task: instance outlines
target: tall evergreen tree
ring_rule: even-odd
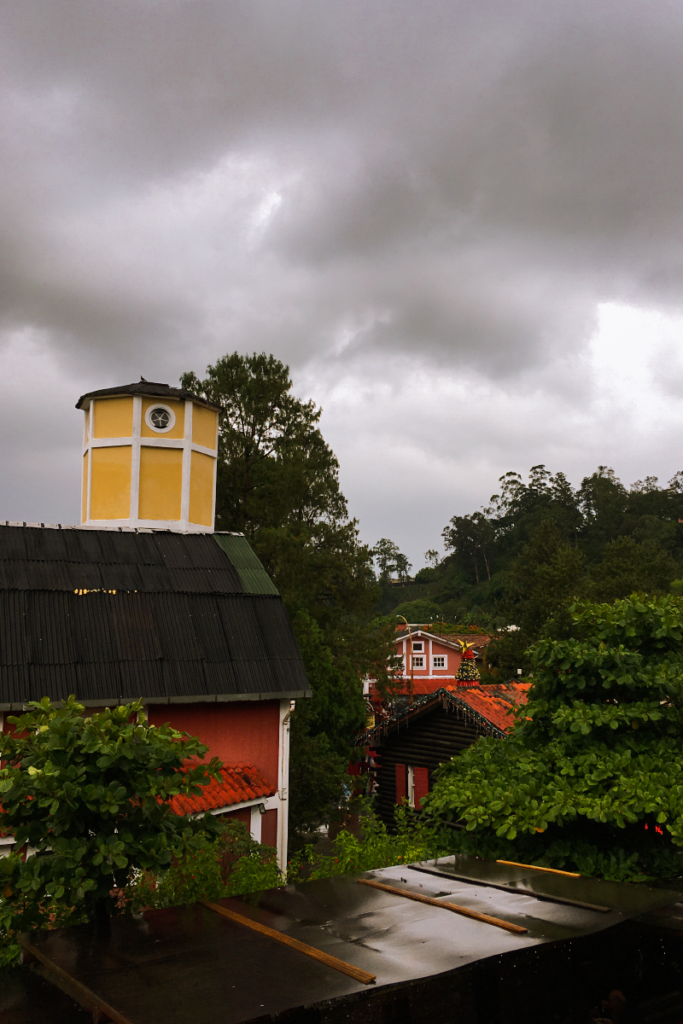
[[[243,355],[235,352],[209,366],[202,381],[193,372],[182,375],[182,386],[220,406],[216,529],[244,532],[280,591],[292,619],[314,694],[311,702],[301,702],[292,724],[292,827],[296,833],[329,818],[330,803],[343,799],[342,780],[352,752],[353,739],[363,726],[365,709],[360,680],[369,670],[383,678],[391,651],[388,627],[372,622],[379,595],[374,576],[371,550],[360,542],[356,521],[348,518],[347,504],[339,486],[338,461],[319,430],[321,411],[313,402],[300,400],[293,394],[289,368],[270,354]],[[316,799],[310,794],[315,780]]]

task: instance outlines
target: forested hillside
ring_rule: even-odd
[[[560,637],[572,598],[583,597],[607,603],[637,591],[655,595],[677,590],[676,581],[683,577],[683,473],[677,472],[665,487],[653,476],[624,487],[611,468],[601,466],[575,490],[562,472],[551,474],[542,464],[531,469],[527,483],[514,471],[504,475],[488,506],[472,514],[452,517],[442,534],[447,556],[437,562],[431,550],[426,557],[434,563],[416,573],[413,582],[391,584],[392,560],[380,576],[382,589],[381,610],[384,614],[400,612],[414,622],[438,618],[502,629],[502,639],[491,648],[491,659],[498,672],[506,674],[529,667],[524,653],[529,643],[549,631]],[[390,541],[382,540],[375,550],[377,561]]]

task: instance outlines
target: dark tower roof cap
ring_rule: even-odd
[[[220,412],[220,406],[206,400],[185,389],[173,387],[163,383],[141,381],[135,383],[92,391],[81,396],[76,404],[76,409],[87,408],[91,399],[129,395],[150,397],[161,399],[165,398],[179,400],[190,400]]]

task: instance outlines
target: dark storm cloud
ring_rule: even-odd
[[[37,387],[80,390],[136,375],[175,378],[183,369],[198,369],[230,348],[270,350],[288,361],[314,398],[324,397],[336,446],[343,448],[349,429],[337,407],[340,380],[354,393],[375,382],[366,400],[383,411],[368,426],[376,439],[391,422],[406,374],[471,381],[493,422],[511,394],[538,394],[525,413],[525,436],[498,429],[498,441],[482,439],[492,474],[509,455],[537,463],[533,433],[543,435],[553,394],[600,436],[585,359],[600,302],[629,304],[676,313],[683,307],[683,8],[640,2],[413,1],[224,0],[8,0],[0,10],[0,348],[13,368],[24,343]],[[427,381],[424,425],[415,428],[419,452],[430,450],[452,411],[453,396],[444,392],[437,402]],[[680,397],[678,370],[660,385]],[[361,467],[348,486],[365,494]]]

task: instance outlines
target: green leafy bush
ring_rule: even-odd
[[[276,851],[253,840],[246,826],[239,821],[228,821],[220,826],[221,830],[218,837],[207,840],[201,848],[187,853],[170,868],[157,874],[147,872],[139,873],[129,885],[125,895],[125,903],[129,909],[140,910],[150,907],[157,908],[186,904],[202,899],[215,900],[224,897],[244,894],[278,886],[284,881],[276,860]]]
[[[477,855],[531,861],[616,880],[679,875],[683,867],[683,761],[680,755],[683,732],[683,599],[671,596],[650,598],[636,595],[610,605],[581,602],[571,607],[571,636],[562,640],[542,639],[530,649],[534,680],[528,705],[519,713],[513,734],[506,740],[482,739],[440,769],[437,783],[425,804],[429,811],[465,825],[459,848]]]
[[[361,801],[360,836],[343,829],[331,844],[332,850],[330,854],[317,853],[314,845],[307,846],[289,862],[288,881],[316,879],[369,870],[442,856],[453,851],[453,836],[451,830],[445,829],[441,823],[422,813],[417,813],[406,805],[396,809],[396,831],[391,835],[374,812],[370,803]]]
[[[14,732],[0,736],[0,827],[14,836],[18,851],[31,847],[37,855],[22,858],[18,852],[0,859],[0,958],[11,963],[18,953],[13,934],[37,927],[53,927],[95,919],[103,923],[118,910],[117,901],[132,871],[157,871],[192,849],[201,848],[207,833],[216,832],[214,817],[195,818],[173,814],[170,801],[175,794],[198,794],[220,767],[220,762],[198,763],[208,750],[199,740],[165,726],[149,726],[138,702],[86,716],[84,707],[71,697],[59,708],[45,698],[39,703],[30,703],[26,715],[8,717]]]

